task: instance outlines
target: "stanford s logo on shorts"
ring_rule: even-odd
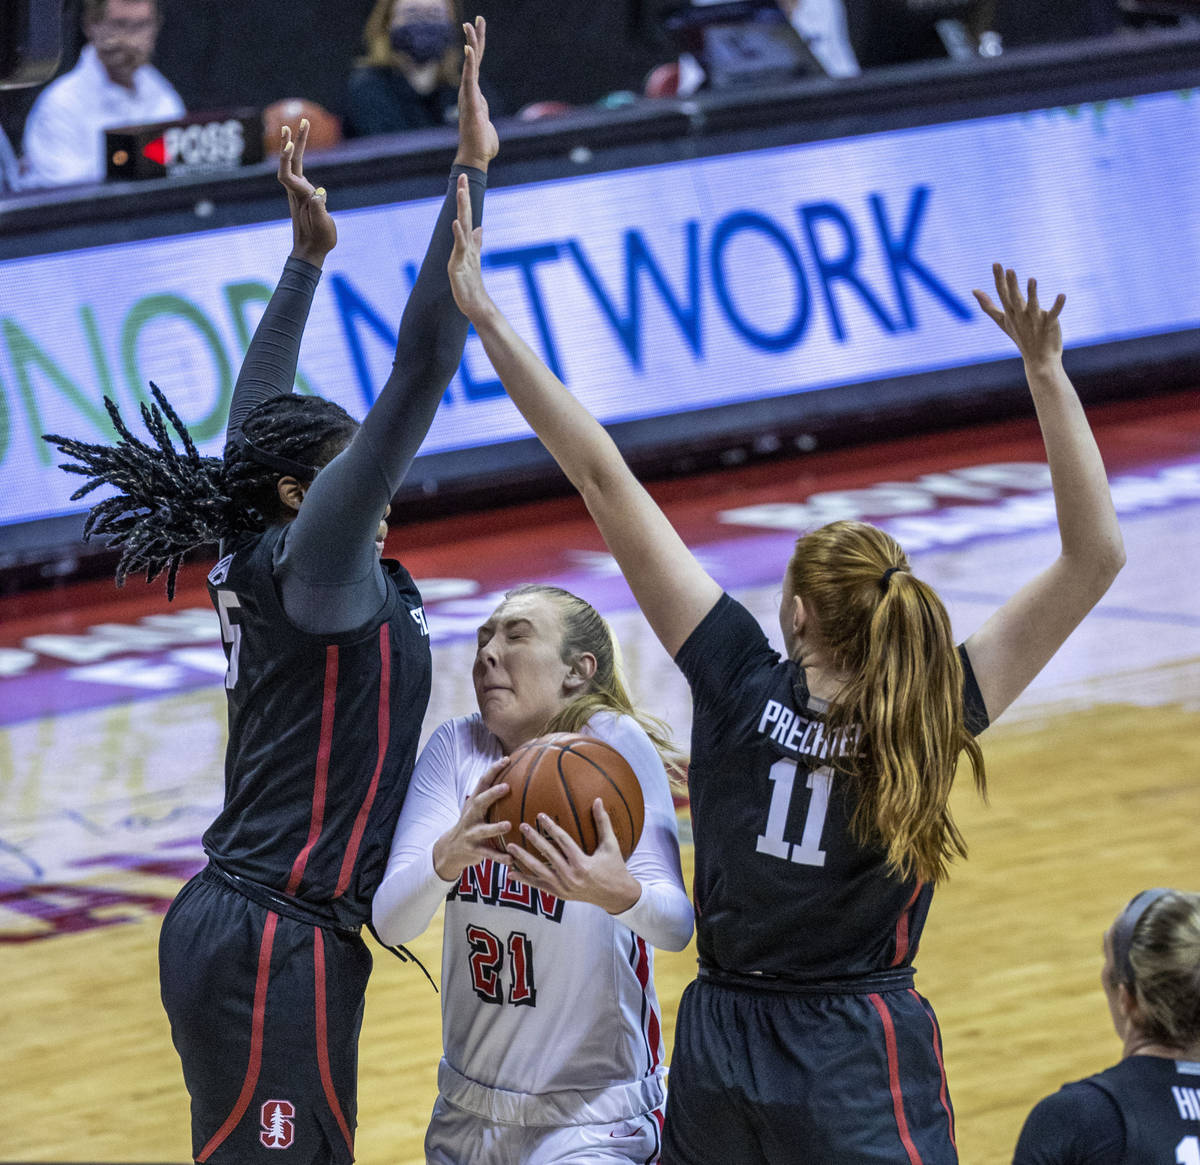
[[[294,1138],[294,1125],[295,1107],[290,1101],[273,1099],[264,1102],[261,1108],[260,1125],[261,1123],[260,1141],[265,1147],[273,1149],[287,1149],[292,1145]]]

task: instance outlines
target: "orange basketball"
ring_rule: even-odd
[[[342,129],[340,121],[336,116],[317,103],[302,98],[285,98],[272,103],[263,110],[263,133],[264,155],[277,157],[281,148],[281,130],[285,124],[291,127],[293,141],[297,136],[301,119],[306,117],[310,124],[307,152],[311,153],[330,148],[342,141]]]
[[[512,840],[519,841],[518,825],[523,821],[536,828],[538,813],[544,813],[571,836],[585,853],[593,853],[599,843],[591,806],[596,797],[602,798],[624,858],[628,859],[640,837],[644,819],[644,804],[640,785],[634,770],[616,749],[596,737],[571,733],[555,733],[529,741],[512,752],[509,765],[498,779],[509,784],[509,792],[490,807],[487,820],[513,822]],[[505,850],[504,837],[494,840],[498,849]]]

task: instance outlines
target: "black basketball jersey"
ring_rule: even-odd
[[[332,921],[355,926],[369,920],[371,898],[383,874],[393,831],[410,777],[431,685],[431,653],[422,601],[413,580],[398,562],[384,561],[389,596],[378,619],[363,629],[328,636],[303,632],[285,615],[272,574],[273,555],[286,526],[241,540],[209,573],[209,593],[219,616],[226,655],[229,734],[226,756],[224,808],[202,839],[209,856],[224,870],[298,899]]]
[[[1200,1063],[1147,1055],[1133,1055],[1101,1073],[1069,1084],[1039,1102],[1025,1123],[1014,1157],[1015,1165],[1156,1165],[1200,1165]]]
[[[839,979],[906,967],[912,962],[932,897],[932,886],[889,874],[882,848],[861,846],[851,835],[847,780],[833,772],[835,756],[857,747],[853,735],[836,741],[825,728],[825,703],[808,695],[800,669],[773,650],[753,615],[724,594],[675,657],[693,691],[693,725],[689,784],[695,852],[694,900],[697,914],[697,943],[702,965],[729,972],[778,976],[804,982]],[[982,700],[964,652],[966,724],[975,733],[987,725]]]

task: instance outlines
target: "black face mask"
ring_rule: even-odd
[[[416,20],[390,29],[390,42],[394,51],[408,55],[417,64],[424,65],[440,59],[450,46],[453,34],[453,26],[447,21]]]

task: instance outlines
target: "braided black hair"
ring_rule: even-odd
[[[338,405],[321,398],[285,394],[265,400],[244,419],[241,438],[228,441],[223,459],[201,456],[185,426],[159,388],[151,382],[155,404],[140,404],[140,413],[154,444],[144,443],[131,433],[113,399],[103,401],[119,438],[114,445],[90,444],[52,433],[42,438],[76,461],[60,467],[90,479],[70,496],[76,501],[102,485],[114,486],[118,493],[92,506],[83,530],[84,541],[97,534],[122,551],[114,574],[119,587],[130,573],[144,571],[147,583],[166,570],[167,599],[173,598],[178,569],[185,554],[195,548],[261,529],[284,516],[276,488],[281,472],[253,460],[255,453],[296,464],[295,476],[309,480],[351,439],[358,423]],[[183,445],[176,450],[167,423]]]

